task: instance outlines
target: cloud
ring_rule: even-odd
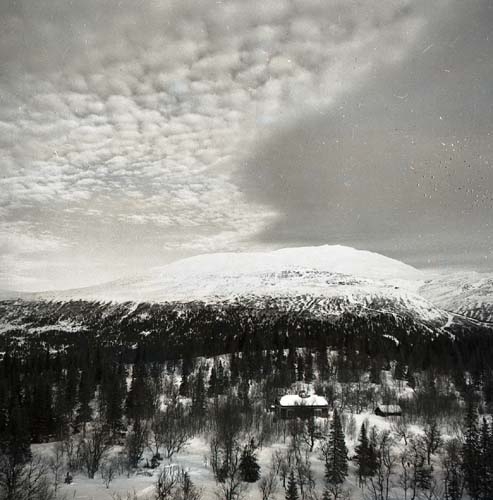
[[[6,220],[38,237],[43,232],[85,248],[111,245],[102,252],[109,255],[115,245],[131,254],[138,252],[128,241],[145,230],[156,240],[147,251],[163,255],[146,255],[152,260],[169,258],[182,249],[186,252],[242,247],[278,215],[275,209],[248,200],[232,173],[242,168],[251,146],[271,135],[276,126],[286,126],[308,110],[326,108],[357,87],[380,66],[402,61],[426,22],[425,1],[393,0],[349,2],[342,0],[211,1],[202,0],[133,2],[129,0],[102,2],[92,0],[75,4],[59,0],[2,2],[2,29],[0,33],[0,129],[2,176],[0,180],[0,209]],[[102,234],[99,227],[117,229]]]
[[[259,141],[245,161],[248,167],[238,170],[236,183],[251,200],[274,209],[279,215],[259,233],[257,240],[269,245],[340,243],[380,252],[418,266],[459,266],[490,270],[493,254],[493,144],[491,130],[493,89],[488,83],[493,77],[489,36],[493,19],[493,8],[489,2],[476,2],[474,6],[456,3],[432,16],[431,25],[409,52],[405,64],[382,67],[357,88],[341,97],[334,106],[321,107],[287,126],[281,127],[265,141]]]

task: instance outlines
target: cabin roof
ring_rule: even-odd
[[[289,394],[281,397],[278,405],[285,407],[296,406],[328,406],[328,403],[325,397],[316,395],[312,395],[302,396],[293,394]]]

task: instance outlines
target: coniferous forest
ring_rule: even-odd
[[[71,484],[87,480],[110,487],[123,476],[130,481],[143,473],[153,477],[149,499],[247,498],[328,499],[359,498],[386,500],[401,498],[454,499],[467,498],[482,500],[493,498],[493,354],[492,331],[486,326],[456,325],[454,331],[438,332],[409,318],[380,315],[365,317],[344,315],[333,321],[238,307],[220,308],[196,304],[186,307],[142,305],[131,310],[81,302],[49,304],[35,311],[25,303],[18,303],[28,321],[13,326],[1,336],[0,385],[0,498],[26,500],[68,498]],[[323,396],[329,405],[329,418],[316,417],[281,419],[274,409],[281,396],[302,390]],[[206,468],[214,487],[205,489],[192,471],[180,465],[180,459],[198,440],[205,445]],[[377,405],[399,405],[401,416],[383,418],[374,416]],[[13,303],[2,303],[3,313],[8,315]],[[113,493],[114,498],[127,498],[126,493]],[[82,316],[84,327],[73,328]]]

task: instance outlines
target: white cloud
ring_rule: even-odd
[[[72,243],[86,239],[96,213],[99,224],[123,224],[120,237],[133,232],[133,225],[152,224],[153,230],[161,226],[163,233],[154,237],[166,243],[160,248],[195,252],[240,246],[275,215],[249,203],[233,182],[230,173],[241,166],[245,151],[264,134],[268,134],[270,125],[288,122],[310,106],[327,106],[354,87],[375,66],[402,58],[424,24],[419,1],[393,0],[350,2],[343,0],[293,2],[289,0],[146,2],[136,4],[127,0],[103,5],[93,0],[75,5],[52,0],[36,2],[17,2],[18,10],[7,11],[0,36],[1,92],[5,96],[0,107],[1,165],[5,173],[0,180],[0,205],[8,218],[38,235],[45,229],[57,237],[69,233]],[[65,211],[64,226],[52,216],[43,219],[47,211]],[[32,242],[35,247],[41,241],[38,236]],[[76,226],[84,227],[78,236]]]

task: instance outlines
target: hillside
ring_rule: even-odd
[[[181,356],[188,346],[198,355],[231,352],[253,344],[271,347],[293,343],[306,346],[307,342],[338,343],[346,334],[371,339],[376,346],[385,338],[398,346],[427,342],[437,337],[454,338],[468,332],[489,330],[488,326],[436,305],[418,292],[424,288],[431,289],[425,274],[400,262],[377,254],[339,246],[323,246],[280,250],[263,253],[205,255],[182,260],[154,270],[145,275],[84,289],[36,294],[19,299],[0,302],[0,330],[8,340],[31,337],[47,343],[54,334],[70,343],[79,335],[97,338],[106,343],[117,343],[128,346],[137,343],[153,344],[162,356]]]
[[[493,323],[493,274],[470,272],[441,276],[431,280],[427,280],[419,289],[419,293],[440,308],[473,318],[479,321]]]

